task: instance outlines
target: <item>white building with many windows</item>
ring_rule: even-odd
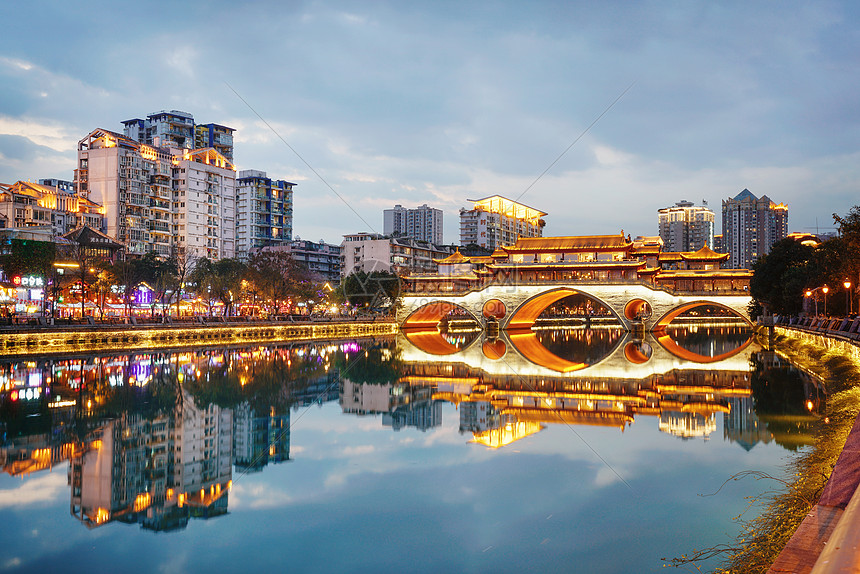
[[[104,211],[106,234],[125,244],[127,254],[140,255],[153,251],[163,258],[180,249],[194,256],[215,259],[235,256],[235,168],[227,158],[212,148],[192,150],[173,147],[169,148],[154,147],[117,133],[97,128],[78,143],[78,167],[75,172],[75,187],[78,195],[101,205]]]
[[[392,209],[387,209],[383,211],[384,216],[383,229],[384,234],[403,237],[407,237],[435,244],[443,244],[443,214],[442,210],[430,207],[426,204],[415,208],[405,208],[398,204]]]
[[[375,271],[384,271],[398,274],[406,271],[418,273],[435,273],[437,268],[434,259],[443,259],[452,253],[450,248],[408,238],[387,237],[380,234],[362,232],[345,236],[341,245],[342,267],[342,276],[346,277],[355,271],[364,271],[369,273]]]

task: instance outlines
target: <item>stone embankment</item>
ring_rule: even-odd
[[[372,337],[394,335],[398,329],[396,323],[388,317],[350,320],[294,321],[206,321],[160,324],[109,324],[8,326],[0,330],[0,356],[9,357],[45,356],[49,355],[179,349],[192,347],[223,346],[237,346],[253,344],[273,344],[302,341]]]

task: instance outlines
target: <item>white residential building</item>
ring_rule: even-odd
[[[416,208],[405,208],[398,204],[392,209],[384,210],[383,234],[411,238],[435,244],[443,244],[443,213],[440,209],[432,208],[425,204]]]

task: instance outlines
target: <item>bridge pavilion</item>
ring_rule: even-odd
[[[728,254],[718,254],[706,246],[695,252],[662,252],[659,245],[636,245],[622,233],[615,235],[568,236],[518,239],[514,245],[497,249],[492,255],[483,257],[467,257],[458,251],[446,258],[435,260],[439,271],[435,274],[415,274],[404,277],[404,291],[411,293],[467,292],[491,285],[524,285],[538,283],[556,283],[597,282],[609,284],[628,283],[645,283],[668,291],[707,292],[747,291],[752,271],[722,269],[722,265],[728,258]]]

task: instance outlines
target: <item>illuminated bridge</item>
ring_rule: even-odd
[[[706,246],[694,252],[663,252],[660,238],[632,241],[622,233],[618,235],[520,238],[514,246],[500,248],[489,257],[467,257],[458,252],[437,262],[437,274],[405,276],[398,322],[405,329],[432,327],[454,310],[483,324],[496,320],[501,330],[528,330],[546,308],[572,295],[582,295],[606,309],[629,331],[636,323],[651,331],[660,331],[676,317],[697,307],[710,306],[729,311],[749,322],[747,307],[751,300],[748,291],[751,271],[744,269],[721,269],[729,254],[718,254]]]
[[[690,310],[704,305],[725,309],[749,322],[748,306],[751,300],[747,291],[712,292],[696,291],[691,292],[673,291],[639,282],[629,284],[617,283],[575,283],[542,282],[538,283],[510,285],[492,285],[462,293],[403,293],[397,321],[403,329],[423,329],[436,326],[441,319],[456,309],[483,325],[487,319],[497,320],[502,330],[529,330],[544,310],[564,298],[573,295],[582,295],[605,307],[628,331],[637,323],[643,323],[648,331],[662,331],[673,319]]]

